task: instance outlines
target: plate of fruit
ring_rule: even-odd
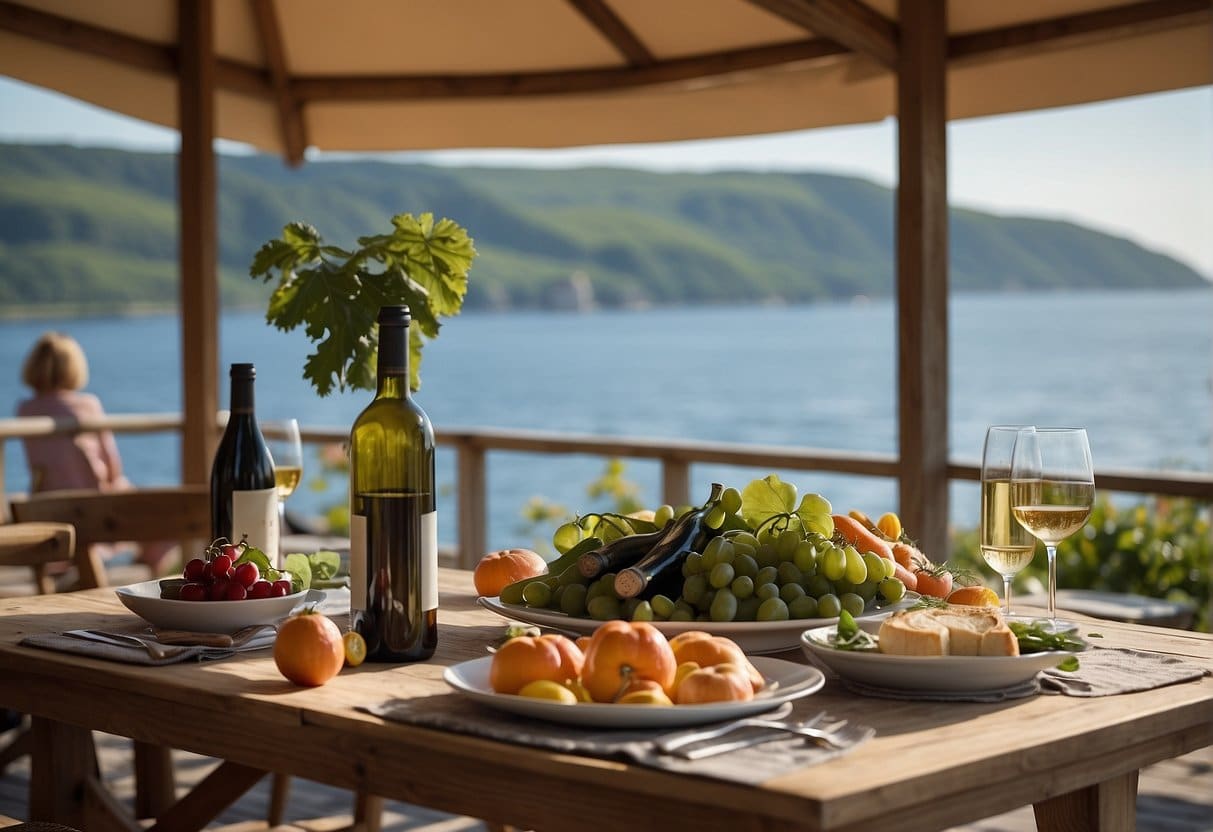
[[[824,686],[824,674],[812,666],[766,657],[748,658],[733,641],[698,630],[668,639],[648,622],[613,621],[600,625],[582,644],[555,634],[511,637],[490,656],[463,662],[445,669],[444,680],[458,693],[497,710],[545,720],[583,726],[626,728],[688,726],[764,713],[793,700],[813,694]]]
[[[230,633],[254,624],[271,624],[283,619],[300,603],[323,600],[323,593],[305,588],[288,573],[275,569],[265,554],[256,548],[216,541],[200,557],[191,559],[184,568],[182,577],[147,581],[116,588],[117,597],[127,608],[155,627],[200,632]]]
[[[619,619],[650,622],[668,636],[699,628],[733,639],[748,653],[771,653],[797,649],[804,630],[836,622],[844,609],[855,617],[882,615],[909,606],[918,599],[916,575],[896,556],[902,529],[861,522],[848,515],[833,514],[829,501],[815,493],[798,497],[796,487],[772,474],[739,490],[716,484],[703,506],[678,509],[667,506],[637,515],[589,514],[560,525],[552,539],[559,556],[548,563],[527,549],[488,553],[477,567],[478,604],[509,619],[588,635],[603,621]]]

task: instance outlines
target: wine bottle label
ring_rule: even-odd
[[[365,611],[367,607],[368,582],[367,577],[367,517],[357,514],[351,514],[350,523],[350,562],[349,566],[350,578],[351,611]]]
[[[423,584],[422,589],[422,610],[438,609],[438,557],[437,510],[421,515],[421,536]]]
[[[273,487],[265,489],[245,491],[233,490],[232,495],[232,542],[247,540],[248,544],[261,550],[276,564],[279,558],[279,519],[277,489]]]

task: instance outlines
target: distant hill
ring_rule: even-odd
[[[889,189],[861,179],[813,173],[756,173],[666,174],[613,169],[559,171],[451,168],[364,161],[314,162],[292,171],[275,157],[222,157],[220,161],[220,259],[224,305],[263,304],[269,289],[246,276],[253,253],[292,220],[306,220],[334,244],[350,244],[358,235],[384,232],[393,213],[433,211],[468,228],[480,253],[471,275],[467,308],[547,308],[583,302],[588,292],[601,305],[802,302],[859,295],[888,296],[893,288],[893,195]],[[0,304],[95,310],[132,304],[172,304],[177,296],[176,160],[173,155],[50,146],[0,145]],[[1067,223],[955,209],[951,226],[952,285],[955,290],[1014,291],[1050,289],[1199,287],[1209,284],[1191,267],[1122,239]]]

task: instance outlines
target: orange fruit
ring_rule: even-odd
[[[356,667],[362,664],[366,657],[367,647],[365,640],[358,632],[352,630],[345,633],[343,637],[343,646],[345,663],[352,667]]]
[[[646,622],[631,622],[613,620],[600,625],[593,634],[585,655],[581,681],[596,703],[612,702],[632,682],[639,679],[655,681],[666,693],[672,689],[678,663],[667,639],[660,631]]]
[[[289,618],[280,626],[274,643],[273,656],[279,671],[289,680],[299,685],[310,686],[323,685],[340,671],[345,660],[345,650],[341,631],[330,618],[308,609]]]
[[[535,637],[523,636],[510,639],[493,654],[490,666],[490,685],[495,693],[518,694],[528,683],[539,680],[547,680],[560,684],[579,678],[582,670],[583,658],[581,651],[572,641],[560,635],[548,634]]]
[[[974,606],[984,606],[999,607],[1001,603],[999,597],[991,588],[980,585],[962,587],[955,589],[946,596],[947,603],[952,604]]]
[[[544,574],[547,570],[547,562],[533,550],[514,548],[487,553],[480,560],[474,570],[473,577],[476,590],[479,596],[498,596],[503,588],[517,581]]]

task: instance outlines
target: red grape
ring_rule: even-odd
[[[221,554],[228,557],[232,561],[237,560],[241,554],[241,550],[236,546],[232,544],[226,544],[219,549]]]
[[[220,578],[216,578],[209,588],[209,600],[215,601],[222,600],[227,600],[227,591],[231,581],[225,577]]]
[[[179,596],[181,600],[190,601],[204,601],[208,600],[208,591],[207,587],[200,583],[185,583],[181,588]]]
[[[233,580],[228,584],[225,597],[226,600],[235,601],[241,601],[246,599],[247,595],[247,591],[245,587],[237,581]]]
[[[221,577],[230,576],[230,572],[232,568],[232,558],[225,554],[221,554],[214,557],[211,562],[213,575],[217,577]]]
[[[259,570],[255,563],[249,562],[245,562],[235,567],[233,578],[234,581],[246,589],[250,587],[259,580],[260,576]]]
[[[271,597],[282,597],[291,594],[291,581],[287,579],[281,579],[273,582],[272,587]]]
[[[253,599],[261,599],[271,597],[272,591],[272,585],[269,581],[263,580],[258,580],[248,589],[248,598]]]
[[[192,558],[185,566],[183,572],[184,578],[188,581],[197,581],[202,578],[206,563],[202,558]]]

